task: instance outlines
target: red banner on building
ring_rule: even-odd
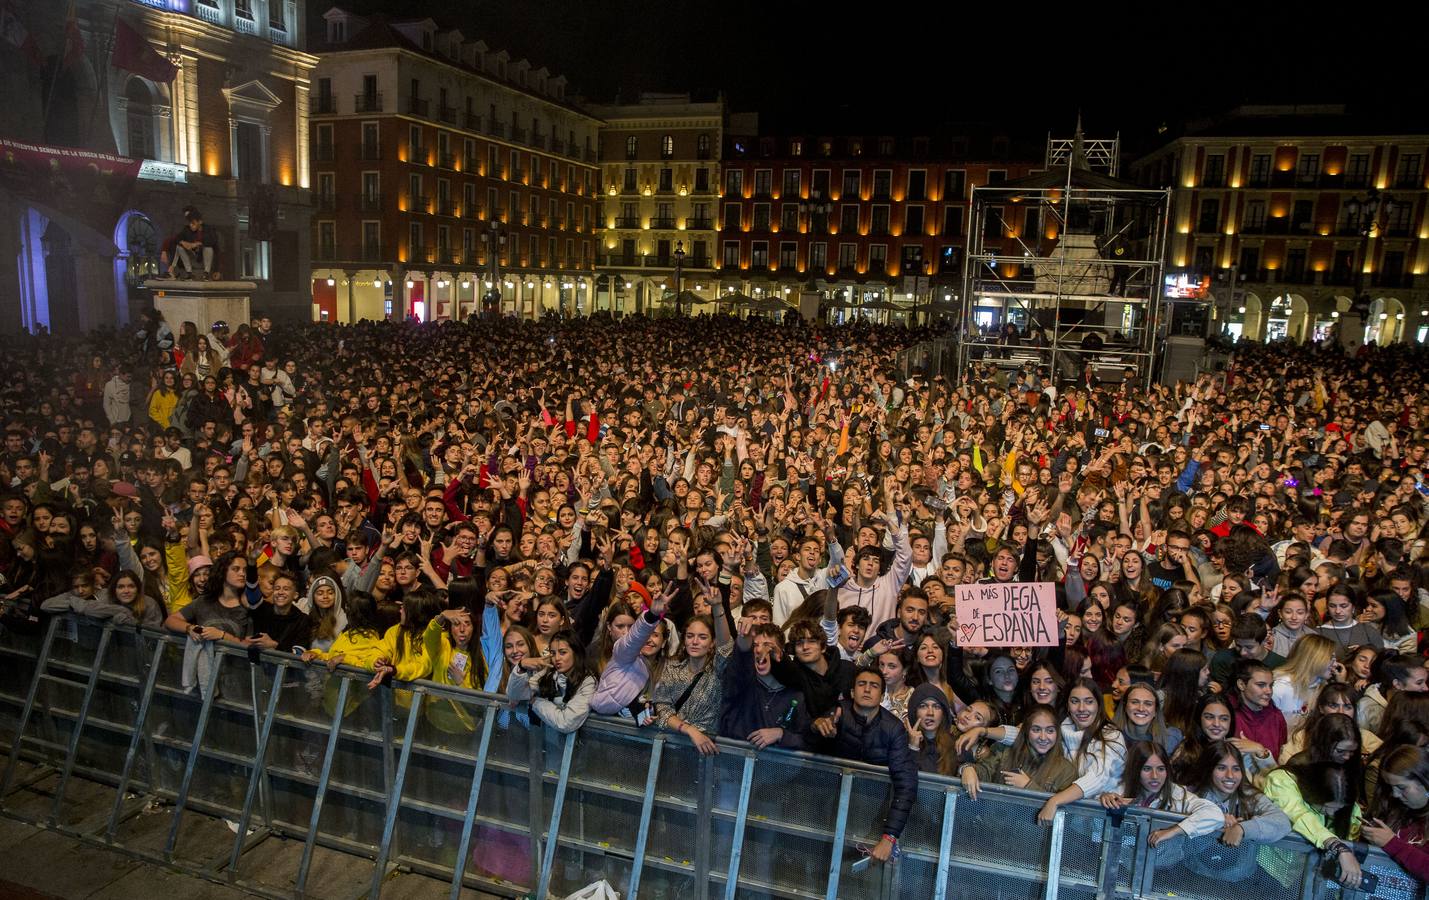
[[[93,151],[33,144],[0,138],[0,187],[23,200],[89,227],[106,237],[110,236],[116,223],[125,210],[140,169],[141,161]]]

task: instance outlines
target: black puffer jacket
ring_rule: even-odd
[[[891,794],[883,832],[895,838],[901,836],[917,794],[918,768],[913,752],[909,747],[907,731],[895,715],[882,707],[868,720],[859,714],[849,699],[841,702],[841,712],[837,726],[837,735],[831,744],[834,755],[875,765],[887,765],[891,781]]]

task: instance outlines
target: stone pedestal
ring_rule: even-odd
[[[250,314],[250,296],[257,286],[251,281],[211,281],[151,280],[144,284],[152,293],[155,308],[162,313],[176,336],[180,333],[182,322],[193,321],[200,334],[206,334],[214,322],[222,320],[228,323],[231,329],[236,330],[239,325],[248,323]]]
[[[805,291],[800,293],[798,312],[805,321],[812,323],[818,320],[822,295],[815,291]]]
[[[1358,351],[1364,343],[1365,322],[1359,315],[1352,311],[1340,312],[1337,322],[1337,339],[1348,355]]]

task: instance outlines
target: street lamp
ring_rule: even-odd
[[[674,268],[675,314],[678,318],[681,314],[681,307],[682,269],[685,252],[683,248],[683,241],[678,241],[673,255],[675,262]]]
[[[488,289],[483,296],[483,303],[486,313],[493,316],[500,315],[501,292],[498,286],[502,281],[499,269],[499,256],[507,241],[506,227],[493,217],[488,224],[488,229],[482,233],[482,239],[486,247],[488,271],[487,285]]]
[[[810,196],[799,201],[800,213],[806,217],[806,232],[811,243],[817,222],[823,222],[827,231],[827,217],[832,214],[833,205],[819,190],[811,189]],[[811,261],[807,268],[809,275],[807,290],[811,293],[817,293],[817,282],[820,274]]]

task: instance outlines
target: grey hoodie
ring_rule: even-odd
[[[334,638],[345,630],[347,625],[346,615],[341,602],[344,595],[343,591],[334,578],[324,575],[313,579],[305,596],[297,600],[294,605],[305,614],[311,616],[316,607],[313,599],[317,588],[321,585],[326,584],[334,590],[337,599],[335,611],[337,627]],[[321,641],[314,636],[311,642],[313,649],[329,650],[332,642],[325,640]]]
[[[162,617],[158,604],[151,602],[146,603],[142,622],[137,621],[132,609],[115,601],[107,590],[98,590],[92,597],[84,598],[71,591],[47,599],[40,605],[43,611],[51,613],[73,612],[85,617],[103,621],[112,621],[115,625],[130,626],[137,624],[155,628],[162,624]]]

